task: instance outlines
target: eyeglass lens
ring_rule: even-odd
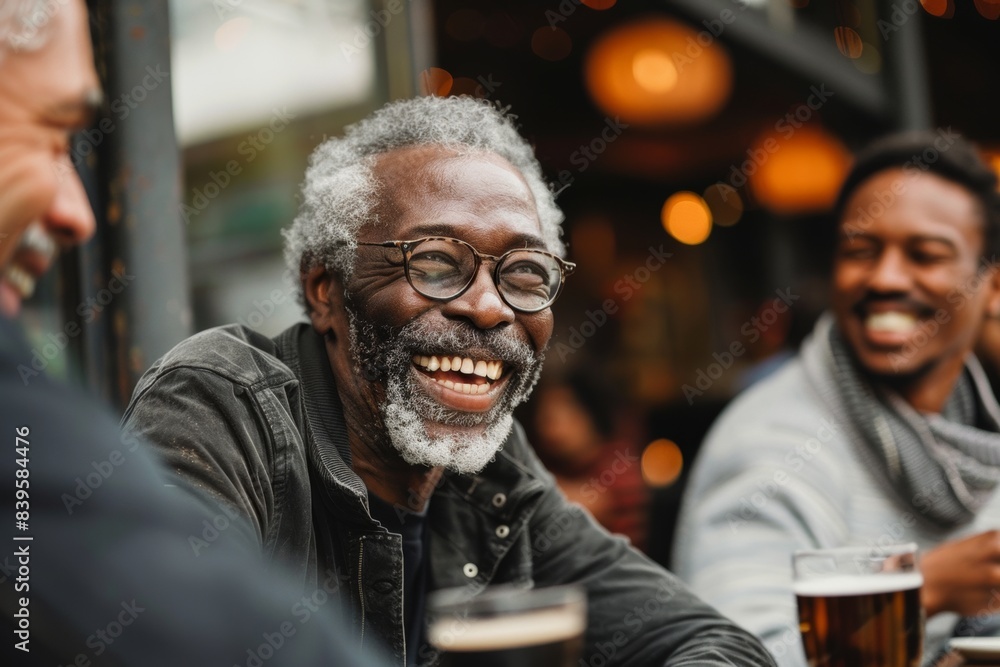
[[[476,261],[472,248],[462,243],[431,239],[418,244],[412,249],[409,261],[409,279],[416,290],[429,297],[444,299],[454,297],[466,287],[475,277]],[[511,306],[528,310],[540,309],[552,301],[561,284],[561,270],[557,259],[544,253],[531,250],[518,250],[504,256],[497,270],[497,288]]]

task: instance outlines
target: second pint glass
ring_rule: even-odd
[[[885,547],[868,547],[799,551],[793,556],[794,588],[798,604],[800,628],[808,664],[812,667],[920,667],[923,643],[923,615],[920,603],[920,592],[923,580],[916,564],[916,544],[910,543]]]

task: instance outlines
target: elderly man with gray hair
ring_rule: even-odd
[[[460,586],[473,593],[501,583],[530,588],[575,583],[587,588],[589,615],[583,665],[766,665],[772,662],[758,642],[692,595],[677,579],[601,528],[582,510],[566,501],[532,452],[511,412],[535,385],[553,326],[551,306],[574,265],[562,258],[561,216],[529,145],[495,107],[472,99],[430,97],[394,102],[316,149],[306,174],[301,211],[286,235],[288,267],[299,280],[308,320],[270,339],[237,325],[194,335],[158,361],[141,380],[125,418],[126,429],[150,439],[182,480],[211,494],[228,510],[247,519],[246,539],[273,559],[291,565],[308,589],[324,571],[336,571],[340,597],[352,612],[355,630],[365,643],[383,644],[399,665],[429,664],[437,657],[426,641],[424,602],[429,591]]]

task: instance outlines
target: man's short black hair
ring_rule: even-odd
[[[909,173],[931,173],[964,186],[980,201],[984,217],[983,240],[983,256],[1000,255],[1000,195],[997,191],[997,176],[985,162],[972,144],[949,129],[948,131],[911,131],[889,135],[875,141],[860,152],[843,184],[833,209],[834,223],[838,224],[843,218],[848,200],[862,183],[877,173],[889,169],[900,168]]]

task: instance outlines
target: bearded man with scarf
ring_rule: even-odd
[[[920,566],[925,579],[921,601],[926,614],[925,663],[933,661],[951,634],[988,634],[995,626],[990,616],[1000,610],[1000,496],[1000,410],[972,349],[985,316],[1000,314],[996,253],[1000,247],[1000,207],[996,178],[970,144],[950,131],[887,136],[859,154],[834,207],[837,237],[833,265],[831,311],[822,316],[796,356],[775,375],[737,398],[712,427],[700,452],[684,500],[674,561],[677,572],[698,594],[762,638],[781,666],[805,666],[792,587],[791,554],[797,549],[869,545],[874,552],[888,544],[913,541],[921,548]]]
[[[772,665],[760,642],[693,596],[678,579],[599,527],[581,507],[569,504],[534,455],[510,413],[534,386],[553,326],[551,306],[573,265],[561,258],[560,214],[530,146],[496,107],[473,99],[428,97],[392,103],[315,150],[306,174],[300,212],[286,236],[286,255],[311,320],[270,339],[239,325],[210,330],[185,341],[155,364],[137,385],[124,427],[150,439],[183,483],[203,488],[228,510],[248,519],[247,541],[300,574],[305,596],[299,617],[330,594],[344,600],[363,645],[383,645],[398,665],[433,664],[437,656],[425,640],[424,601],[428,591],[461,586],[473,594],[497,583],[534,588],[579,582],[588,592],[588,626],[582,665]]]

